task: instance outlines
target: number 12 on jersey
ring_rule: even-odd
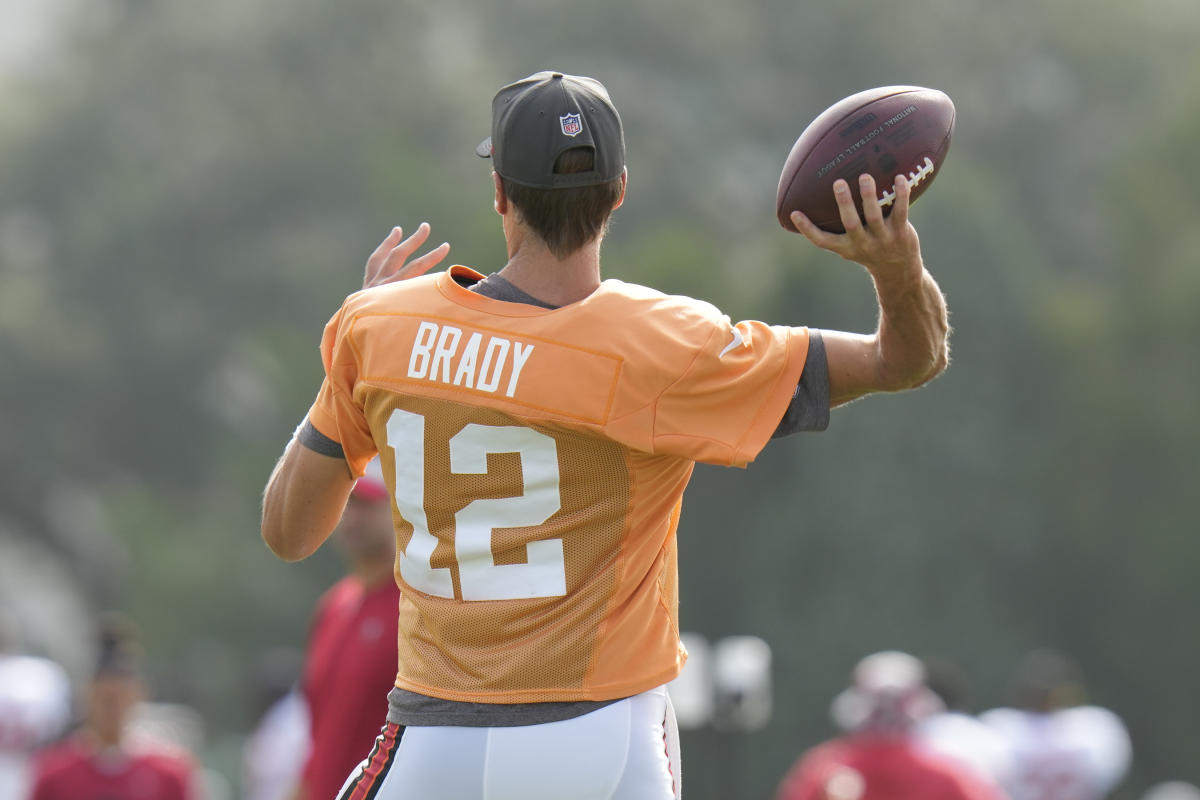
[[[493,529],[531,527],[546,523],[561,507],[557,445],[554,438],[524,426],[498,426],[469,423],[449,439],[450,469],[455,474],[487,474],[487,454],[516,453],[520,458],[525,493],[516,497],[475,499],[455,514],[453,538],[462,600],[473,601],[528,599],[566,595],[566,578],[562,538],[533,540],[526,544],[527,564],[496,564],[492,546]],[[450,567],[432,567],[432,557],[439,540],[430,532],[425,502],[426,419],[417,413],[396,408],[387,422],[387,443],[393,452],[395,467],[395,500],[400,514],[414,528],[408,544],[399,555],[402,580],[423,593],[446,598],[455,598]]]

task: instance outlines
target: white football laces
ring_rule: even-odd
[[[916,170],[907,174],[907,178],[911,189],[916,187],[919,183],[927,177],[933,174],[935,168],[934,164],[930,158],[926,156],[923,164],[918,166]],[[881,208],[892,205],[896,196],[895,190],[885,190],[879,199],[878,204]]]

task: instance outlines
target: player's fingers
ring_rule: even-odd
[[[449,242],[444,242],[436,248],[407,264],[402,271],[404,279],[412,278],[426,273],[445,258],[449,254],[450,246]]]
[[[843,179],[839,178],[834,184],[833,189],[839,211],[839,215],[847,235],[854,235],[862,230],[862,222],[855,204],[853,196],[848,183]]]
[[[396,227],[376,250],[368,260],[362,288],[368,288],[415,277],[425,273],[445,258],[449,251],[449,244],[445,243],[418,258],[408,261],[414,252],[421,247],[429,236],[431,230],[428,223],[422,222],[414,233],[406,239],[402,239],[403,233],[402,228]]]
[[[413,234],[393,246],[387,257],[388,261],[393,265],[392,269],[397,269],[418,249],[422,246],[432,230],[427,222],[422,222]]]
[[[790,218],[796,230],[816,246],[828,250],[833,250],[837,240],[835,234],[831,234],[817,227],[806,215],[798,211],[793,211]]]
[[[864,174],[859,177],[860,196],[862,196],[863,214],[867,228],[878,232],[883,226],[883,213],[878,201],[878,195],[874,178],[869,174]]]
[[[366,264],[367,275],[377,272],[382,266],[391,251],[401,239],[403,232],[402,228],[398,226],[392,228],[390,232],[380,244],[376,247],[368,257]]]
[[[386,255],[380,269],[385,277],[404,268],[409,258],[423,245],[430,234],[431,230],[428,223],[422,222],[413,234],[394,245]]]
[[[893,226],[899,231],[907,225],[910,202],[911,188],[905,175],[901,174],[896,176],[894,187],[895,197],[892,210],[890,215]]]
[[[387,272],[389,255],[403,235],[403,230],[397,226],[392,228],[388,235],[375,249],[367,259],[364,272],[363,288],[367,288],[380,282],[379,277]]]
[[[411,261],[400,266],[389,273],[379,275],[368,285],[377,286],[402,281],[417,277],[426,273],[446,257],[450,249],[449,243],[443,243],[435,249]]]
[[[403,231],[401,227],[397,226],[392,228],[386,238],[375,248],[370,257],[372,259],[385,257],[387,253],[391,251],[401,239],[403,235]]]

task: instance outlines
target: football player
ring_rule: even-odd
[[[958,665],[944,659],[929,659],[924,662],[926,673],[926,684],[938,697],[945,708],[920,720],[915,730],[916,737],[932,752],[950,757],[970,767],[985,780],[996,786],[1006,786],[1011,767],[1012,755],[1008,744],[1004,737],[967,710],[965,702],[967,678]]]
[[[1048,647],[1029,652],[1021,661],[1014,677],[1014,706],[986,711],[981,716],[982,721],[1000,734],[1008,744],[1013,758],[1006,786],[1014,800],[1101,800],[1114,791],[1129,769],[1132,751],[1129,733],[1118,715],[1107,709],[1085,703],[1083,686],[1078,666],[1063,653]]]
[[[421,276],[448,254],[448,243],[411,260],[430,234],[424,223],[408,240],[395,228],[368,260],[363,290],[350,296],[326,327],[321,347],[326,379],[272,474],[264,495],[262,534],[270,549],[285,560],[302,559],[319,547],[336,524],[355,480],[378,453],[393,504],[400,599],[398,675],[389,697],[389,724],[343,789],[341,798],[665,799],[679,796],[677,737],[664,685],[678,674],[686,656],[679,639],[675,537],[681,498],[696,461],[745,467],[772,437],[826,427],[829,409],[871,392],[911,389],[935,377],[947,364],[947,316],[942,294],[923,265],[917,234],[908,221],[909,184],[897,177],[895,209],[886,220],[877,205],[858,216],[845,180],[835,186],[846,234],[826,234],[797,212],[792,222],[812,243],[863,265],[874,279],[879,306],[879,328],[867,335],[731,320],[707,303],[601,277],[600,248],[610,216],[624,201],[627,179],[622,123],[606,89],[593,79],[544,71],[500,89],[493,101],[492,134],[476,152],[492,160],[494,201],[507,245],[507,263],[489,276],[463,265]],[[874,194],[873,179],[863,176],[859,189]]]
[[[313,617],[301,684],[310,719],[311,749],[295,800],[327,800],[335,796],[349,771],[364,757],[384,723],[387,710],[386,696],[395,679],[399,591],[394,577],[395,541],[389,498],[377,461],[372,461],[363,477],[356,482],[337,529],[336,537],[350,564],[351,572],[322,595]]]
[[[135,733],[132,724],[136,708],[145,695],[146,687],[142,674],[142,654],[132,627],[116,617],[103,622],[96,668],[85,694],[86,715],[81,728],[65,740],[39,753],[30,798],[34,800],[105,800],[136,797],[146,800],[199,800],[201,782],[191,755],[174,746]]]
[[[939,699],[925,684],[925,672],[920,660],[898,651],[884,651],[863,658],[852,672],[852,685],[835,698],[831,716],[845,734],[807,751],[791,769],[777,791],[776,800],[1007,800],[1004,794],[966,764],[948,756],[931,752],[915,730],[919,723],[942,708]]]

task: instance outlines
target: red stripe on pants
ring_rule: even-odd
[[[349,792],[342,796],[342,800],[369,800],[374,797],[385,777],[397,747],[398,738],[404,727],[389,722],[382,731],[377,744],[367,764],[358,778],[351,786]]]

